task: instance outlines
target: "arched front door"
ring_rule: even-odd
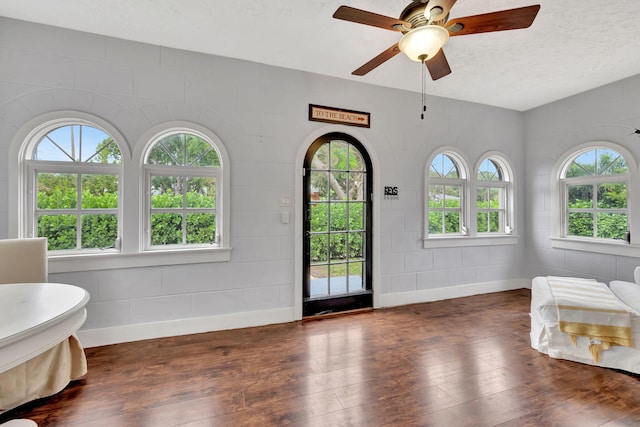
[[[304,221],[303,316],[311,316],[319,314],[372,307],[372,212],[371,199],[373,178],[370,158],[361,143],[349,135],[337,132],[324,135],[313,142],[306,154],[304,164]]]

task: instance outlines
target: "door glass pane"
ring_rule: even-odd
[[[357,172],[358,173],[351,172],[349,175],[349,186],[348,184],[349,191],[348,198],[349,200],[362,201],[364,200],[365,178],[365,174]]]
[[[330,236],[330,261],[345,260],[347,257],[347,251],[346,244],[347,242],[346,233],[331,233]]]
[[[310,269],[310,297],[325,296],[329,294],[329,280],[328,265],[319,265],[317,266],[312,266]]]
[[[324,263],[328,261],[328,243],[329,239],[327,234],[315,234],[310,237],[310,259],[311,263],[315,263],[322,262]]]
[[[364,230],[364,212],[365,203],[353,203],[353,202],[349,204],[349,210],[348,214],[349,218],[349,230],[354,231]]]
[[[359,151],[353,146],[349,144],[349,169],[352,171],[362,171],[366,170],[366,166],[363,158]]]
[[[311,190],[310,199],[313,201],[324,201],[328,200],[329,190],[329,172],[323,172],[311,171]]]
[[[310,220],[310,232],[324,232],[328,231],[328,209],[329,205],[326,203],[311,203],[310,210],[311,217]]]
[[[330,144],[330,166],[332,170],[347,170],[348,168],[347,156],[348,150],[347,143],[343,141],[332,141]]]
[[[349,245],[349,260],[360,259],[364,259],[364,255],[365,245],[364,247],[365,239],[365,233],[361,232],[362,233],[349,233],[348,237]]]
[[[347,292],[347,263],[341,263],[339,264],[333,264],[329,266],[330,276],[330,294],[332,295],[343,294]]]
[[[329,173],[330,196],[331,200],[346,200],[348,192],[348,172],[336,172],[334,171]]]
[[[329,144],[325,143],[317,150],[312,160],[312,165],[311,165],[314,170],[327,170],[329,166]]]
[[[350,262],[348,265],[349,272],[348,277],[349,291],[352,292],[364,289],[364,262]]]
[[[346,231],[347,227],[347,211],[348,207],[347,203],[331,203],[330,206],[330,231]]]

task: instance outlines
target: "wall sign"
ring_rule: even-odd
[[[385,186],[384,189],[384,198],[387,199],[395,199],[395,200],[399,199],[398,187],[396,186]]]
[[[341,124],[353,126],[365,127],[370,128],[370,113],[349,110],[309,104],[309,120],[323,122]]]

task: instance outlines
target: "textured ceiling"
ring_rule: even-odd
[[[421,66],[400,54],[363,77],[352,76],[351,72],[399,40],[399,33],[334,19],[331,14],[343,4],[396,18],[409,2],[405,0],[175,0],[0,0],[0,15],[8,17],[137,41],[242,59],[367,83],[419,92],[421,88]],[[467,16],[534,4],[542,5],[539,13],[531,28],[495,33],[452,37],[444,47],[453,73],[426,86],[429,94],[464,100],[522,111],[640,73],[640,0],[619,0],[608,2],[589,0],[458,0],[451,12],[451,17]]]

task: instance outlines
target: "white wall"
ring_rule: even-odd
[[[525,112],[526,213],[527,238],[526,263],[528,276],[543,275],[554,275],[590,277],[607,282],[616,279],[633,281],[633,269],[640,264],[640,257],[615,255],[605,252],[595,253],[554,248],[550,239],[554,234],[551,175],[554,165],[563,154],[577,145],[593,141],[606,141],[614,143],[629,151],[637,165],[640,160],[640,135],[634,134],[634,129],[640,127],[640,74],[636,76]],[[637,217],[629,220],[636,221]]]
[[[451,146],[462,150],[469,165],[475,164],[483,153],[495,149],[510,158],[517,177],[517,233],[524,234],[524,117],[522,113],[443,98],[429,97],[425,121],[420,120],[420,95],[247,62],[126,41],[0,18],[0,237],[10,236],[8,213],[8,183],[9,144],[28,120],[51,111],[72,110],[90,113],[110,123],[123,135],[132,153],[145,131],[164,122],[183,119],[207,127],[224,142],[231,160],[231,244],[233,248],[230,262],[55,273],[49,280],[76,284],[91,292],[87,321],[81,335],[87,345],[294,320],[294,288],[302,282],[296,275],[295,223],[281,224],[280,213],[282,195],[295,195],[296,184],[301,178],[295,160],[310,136],[325,128],[355,134],[354,128],[308,121],[308,103],[371,112],[371,129],[357,128],[357,135],[364,138],[381,167],[373,172],[382,186],[398,186],[400,200],[382,200],[382,193],[374,195],[380,226],[374,231],[380,250],[374,262],[380,306],[415,302],[523,286],[525,275],[523,267],[524,244],[440,249],[422,249],[423,171],[428,155],[439,146]],[[420,88],[420,70],[416,65],[416,89]]]

